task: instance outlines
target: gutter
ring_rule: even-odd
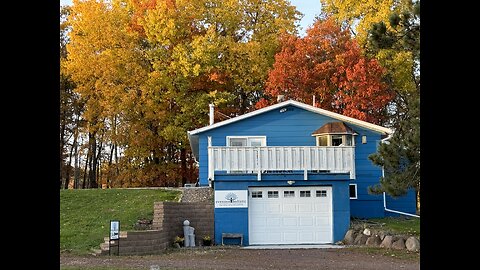
[[[387,193],[383,192],[383,199],[384,207],[384,211],[389,212],[405,215],[419,218],[421,217],[418,215],[408,213],[394,210],[390,209],[387,208],[386,201],[386,194]],[[392,134],[389,134],[385,139],[381,139],[382,144],[383,143],[389,140],[392,136]],[[384,177],[384,169],[382,166],[382,177]]]

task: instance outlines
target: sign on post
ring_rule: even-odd
[[[109,256],[111,253],[112,244],[115,244],[116,242],[117,250],[117,255],[119,255],[119,245],[120,237],[119,239],[120,226],[120,222],[117,220],[111,220],[110,223],[110,231],[109,250]]]
[[[118,224],[121,222],[114,220],[112,221],[110,221],[110,240],[114,240],[119,239],[119,229],[120,225]]]

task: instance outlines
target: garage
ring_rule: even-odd
[[[249,232],[249,239],[250,245],[278,244],[321,244],[333,242],[332,223],[332,190],[331,186],[309,186],[307,187],[255,187],[249,188],[248,212],[249,222],[248,226]]]

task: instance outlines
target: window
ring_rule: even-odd
[[[354,146],[354,144],[353,135],[349,134],[328,134],[330,135],[325,135],[317,136],[317,146]]]
[[[268,191],[268,198],[278,198],[279,196],[279,192],[277,191]]]
[[[326,136],[318,136],[317,139],[317,146],[328,146],[328,137]]]
[[[295,197],[295,192],[293,191],[284,191],[284,196],[285,198],[290,197]]]
[[[327,197],[327,191],[325,190],[317,190],[316,193],[316,197]]]
[[[350,199],[357,199],[357,184],[350,184],[349,187]]]
[[[262,191],[252,191],[252,198],[262,198]]]
[[[235,147],[239,147],[246,146],[247,144],[247,138],[230,138],[229,145],[230,146]]]
[[[300,191],[300,197],[311,197],[311,192],[309,191]]]
[[[331,145],[334,146],[339,146],[343,144],[343,136],[341,135],[330,135],[332,136],[331,139],[332,139],[331,142],[332,142]]]
[[[266,146],[266,136],[227,136],[227,146],[235,147],[258,146]]]
[[[367,143],[367,139],[366,135],[363,135],[362,138],[362,144],[366,144]]]

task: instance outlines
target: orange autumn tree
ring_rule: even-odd
[[[286,99],[292,99],[306,103],[311,105],[315,94],[316,106],[328,110],[373,123],[381,124],[385,121],[388,105],[394,96],[394,92],[389,90],[386,84],[382,81],[385,71],[375,59],[370,59],[363,55],[361,49],[355,40],[351,38],[347,29],[342,30],[333,19],[318,19],[311,28],[307,29],[305,37],[301,38],[291,35],[286,35],[281,38],[282,48],[280,52],[275,55],[275,62],[272,69],[269,73],[264,96],[256,105],[258,109],[276,102],[277,95],[284,95]]]

